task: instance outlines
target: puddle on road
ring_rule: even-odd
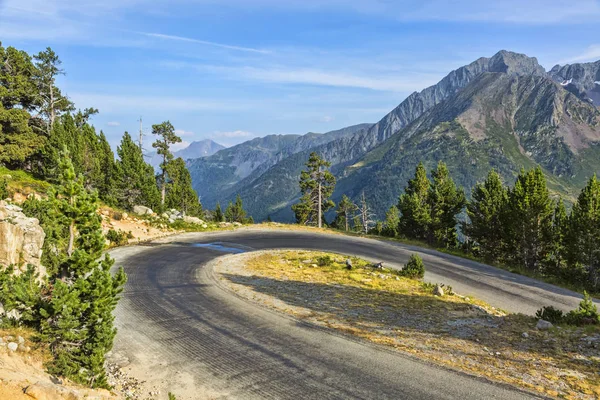
[[[218,251],[235,254],[243,253],[247,251],[247,250],[239,248],[233,247],[228,246],[220,242],[216,242],[214,243],[195,243],[190,246],[194,247],[205,248],[213,250]]]

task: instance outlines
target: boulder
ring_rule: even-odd
[[[153,213],[152,209],[149,208],[141,205],[137,205],[133,207],[133,211],[135,214],[142,215],[149,215],[153,214]]]
[[[201,225],[205,224],[203,223],[205,222],[201,219],[196,217],[188,216],[183,216],[183,221],[187,223]]]
[[[30,218],[24,215],[20,207],[0,201],[0,266],[14,265],[18,267],[17,274],[25,269],[28,264],[33,264],[42,279],[46,274],[46,270],[41,264],[42,247],[45,239],[45,233],[36,218]]]
[[[440,297],[444,296],[444,291],[443,289],[440,285],[436,285],[434,289],[433,294],[436,296],[440,296]]]
[[[12,342],[8,343],[8,349],[13,352],[17,351],[18,347],[18,344],[15,342]]]
[[[537,322],[536,329],[541,330],[547,330],[553,327],[553,325],[551,322],[541,319]]]
[[[82,397],[76,390],[49,383],[37,382],[37,383],[30,385],[25,389],[24,393],[30,397],[37,400],[60,400],[58,399],[76,400],[82,398]]]

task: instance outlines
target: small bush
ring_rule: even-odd
[[[324,255],[326,256],[317,257],[316,261],[317,261],[318,266],[325,267],[331,266],[333,264],[333,260],[332,259],[329,255]]]
[[[168,400],[176,400],[176,396],[170,392],[168,394]]]
[[[117,211],[114,211],[112,214],[112,218],[117,221],[123,220],[122,219],[122,213]]]
[[[2,178],[0,181],[0,200],[3,200],[11,197],[10,193],[8,189],[8,186],[6,178]]]
[[[126,233],[122,231],[117,231],[113,229],[111,229],[107,232],[106,237],[106,239],[110,241],[113,245],[118,246],[128,244],[128,239],[130,235],[133,236],[131,233],[132,232]]]
[[[554,324],[558,324],[564,321],[564,315],[562,311],[552,306],[546,306],[536,311],[536,318],[548,321]]]
[[[570,311],[565,318],[567,323],[580,326],[583,325],[593,325],[600,324],[600,316],[591,296],[586,292],[584,292],[584,299],[580,302],[579,307],[575,310]]]
[[[401,271],[401,275],[409,278],[418,279],[423,278],[425,271],[425,267],[422,260],[420,256],[416,254],[412,254],[408,262]]]

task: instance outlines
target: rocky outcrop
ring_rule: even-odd
[[[133,207],[133,211],[135,214],[142,215],[151,215],[154,213],[153,210],[148,207],[140,205],[137,205]]]
[[[46,270],[41,264],[42,249],[45,237],[45,233],[36,218],[30,218],[24,215],[20,207],[0,201],[0,267],[11,265],[17,266],[19,271],[23,270],[29,264],[33,265],[38,271],[41,277],[46,276]]]
[[[594,104],[596,107],[600,107],[600,61],[595,62],[568,64],[563,66],[557,65],[552,68],[549,73],[552,79],[559,83],[566,89],[575,94],[579,97]]]

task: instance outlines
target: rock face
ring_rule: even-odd
[[[41,277],[46,276],[46,270],[41,264],[42,249],[45,237],[45,233],[36,218],[30,218],[24,215],[20,207],[0,201],[0,268],[10,265],[15,265],[20,270],[24,270],[28,264],[35,266]]]
[[[153,210],[145,206],[137,205],[133,207],[133,211],[135,214],[142,215],[147,215],[153,214]]]
[[[567,90],[575,94],[579,97],[588,101],[598,107],[600,107],[600,61],[595,62],[570,64],[562,66],[558,65],[552,68],[549,74],[555,81],[559,83]]]

